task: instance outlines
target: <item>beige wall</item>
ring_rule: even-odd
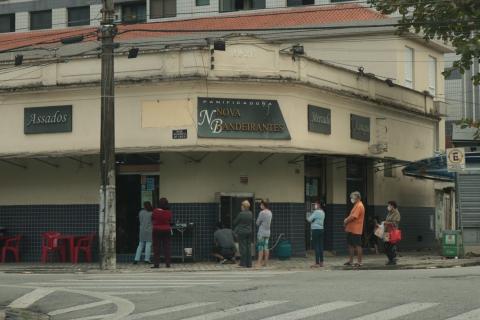
[[[171,153],[161,154],[160,191],[161,195],[167,197],[170,202],[182,203],[195,202],[206,203],[215,201],[215,192],[253,192],[257,198],[268,198],[273,202],[304,202],[304,174],[303,163],[295,164],[288,164],[288,161],[294,159],[294,155],[275,154],[262,164],[258,162],[267,157],[268,153],[244,153],[230,165],[228,161],[234,158],[239,154],[231,152],[232,153],[210,153],[201,163],[191,163],[188,159],[177,153]],[[240,175],[248,176],[248,185],[240,184]],[[189,153],[189,155],[198,158],[204,154],[199,153],[195,154]]]
[[[181,148],[198,151],[211,146],[226,150],[237,148],[254,152],[260,146],[276,152],[306,152],[332,154],[349,154],[392,157],[404,160],[415,160],[431,156],[434,150],[435,130],[435,121],[391,108],[383,107],[358,99],[342,97],[322,90],[299,85],[231,82],[212,82],[208,84],[208,93],[209,97],[273,99],[278,101],[291,135],[293,139],[280,141],[266,140],[198,139],[196,135],[197,107],[197,97],[207,95],[204,81],[186,81],[181,84],[177,83],[137,86],[118,86],[116,92],[116,145],[119,151],[174,150]],[[99,152],[99,129],[100,109],[97,90],[87,89],[77,90],[59,90],[29,94],[17,94],[6,96],[2,106],[3,115],[0,121],[0,135],[10,137],[0,141],[1,154],[43,153],[48,154],[70,151],[77,152]],[[73,133],[25,135],[23,131],[23,111],[25,107],[73,104]],[[389,150],[381,155],[372,154],[368,149],[369,143],[350,139],[350,113],[371,117],[371,144],[377,143],[375,118],[387,118]],[[307,109],[308,103],[331,109],[332,115],[332,135],[326,135],[308,132],[307,119]],[[171,129],[188,128],[188,140],[172,140]]]
[[[61,158],[54,159],[50,158],[44,160],[59,166],[57,168],[44,164],[32,159],[15,160],[14,162],[27,167],[26,169],[20,168],[0,161],[0,205],[29,205],[52,204],[95,204],[99,202],[99,189],[100,183],[99,178],[98,157],[81,157],[82,160],[93,164],[91,167],[69,159]]]
[[[433,49],[426,45],[413,40],[399,37],[392,34],[384,34],[382,35],[360,35],[355,37],[349,36],[341,36],[334,38],[319,39],[302,42],[307,55],[357,71],[357,66],[364,66],[364,73],[372,73],[378,76],[393,79],[395,84],[404,85],[404,63],[405,59],[404,48],[409,47],[414,50],[414,89],[421,92],[428,89],[428,57],[431,56],[437,59],[437,99],[444,101],[444,79],[441,73],[444,68],[444,62],[443,53]]]

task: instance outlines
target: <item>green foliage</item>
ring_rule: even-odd
[[[399,34],[411,31],[417,33],[421,33],[426,40],[430,40],[434,39],[446,41],[454,47],[460,59],[453,64],[453,68],[448,71],[444,72],[444,76],[448,76],[453,69],[457,69],[463,74],[465,70],[469,70],[474,59],[479,60],[480,56],[480,0],[367,0],[371,5],[379,11],[385,14],[391,14],[398,11],[402,16],[398,28]],[[471,77],[476,85],[480,85],[480,72]]]
[[[462,129],[469,128],[475,128],[477,129],[473,137],[476,140],[480,140],[480,121],[475,121],[471,119],[462,119],[456,123],[458,126],[459,124]]]

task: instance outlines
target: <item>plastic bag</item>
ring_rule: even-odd
[[[384,224],[383,223],[378,226],[377,227],[374,232],[375,236],[381,239],[383,239],[385,231],[384,226]]]
[[[396,228],[393,228],[389,233],[389,238],[388,242],[392,244],[395,244],[399,242],[402,238],[401,230]]]

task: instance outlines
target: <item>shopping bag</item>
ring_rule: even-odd
[[[378,225],[374,232],[375,236],[381,239],[383,239],[384,235],[384,227],[383,223],[380,225]]]
[[[388,242],[392,244],[395,244],[401,241],[402,237],[401,230],[396,228],[394,229],[392,229],[389,233],[389,238]]]

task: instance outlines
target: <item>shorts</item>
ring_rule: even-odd
[[[266,251],[270,249],[268,248],[269,242],[269,237],[259,237],[257,240],[257,248],[258,252],[262,251]]]
[[[215,247],[212,252],[220,255],[225,259],[230,259],[234,258],[235,254],[235,251],[232,249],[227,248]]]
[[[354,234],[349,232],[348,234],[347,232],[347,244],[354,247],[361,246],[362,242],[361,237],[361,235]]]

